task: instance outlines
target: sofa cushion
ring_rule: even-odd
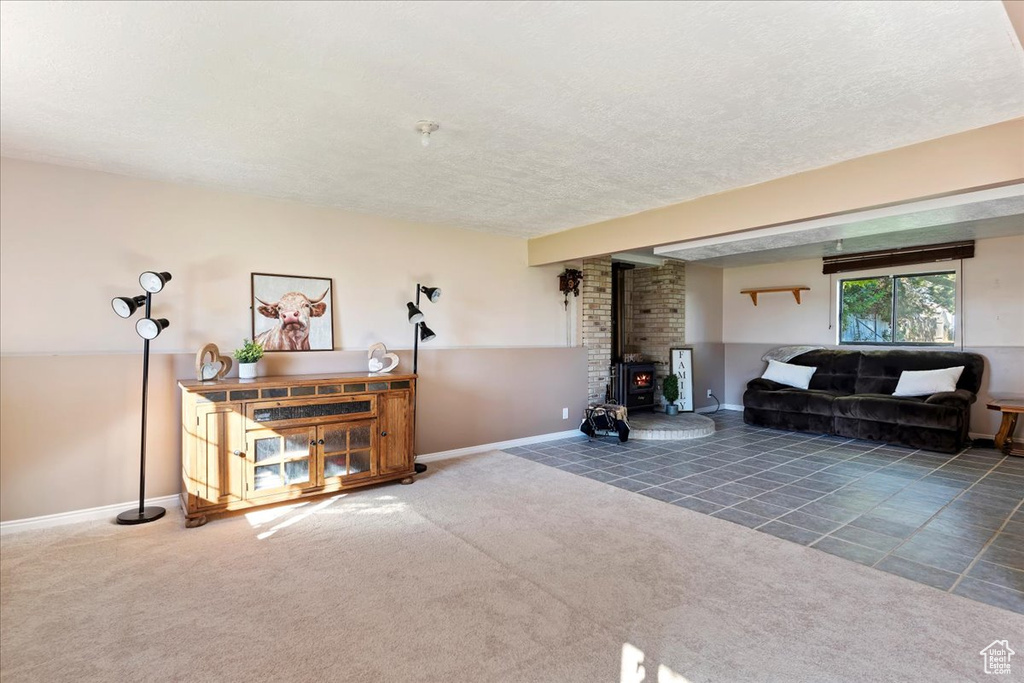
[[[818,415],[796,412],[784,412],[745,407],[743,414],[745,423],[776,429],[793,430],[822,434],[833,434],[833,417],[829,415]]]
[[[847,393],[866,394],[892,394],[896,387],[902,371],[915,371],[943,369],[958,366],[965,366],[955,387],[977,393],[980,387],[984,361],[979,354],[944,351],[912,351],[893,349],[895,350],[857,352],[860,360],[859,372],[855,384],[854,390]]]
[[[786,386],[774,381],[759,377],[751,380],[747,383],[747,389],[766,390],[778,390],[786,388]]]
[[[897,424],[907,426],[932,428],[956,431],[960,428],[959,416],[961,411],[958,407],[926,402],[924,399],[877,394],[858,394],[836,398],[833,403],[834,414],[838,418],[851,418],[880,423]]]
[[[976,400],[976,395],[966,390],[960,389],[952,392],[942,392],[933,394],[926,399],[926,403],[931,403],[951,406],[965,410],[969,408]]]
[[[955,431],[915,426],[908,426],[867,420],[835,417],[834,434],[845,437],[883,442],[915,448],[950,453],[956,453],[962,446],[963,436]]]
[[[860,363],[860,352],[841,350],[822,350],[809,351],[790,360],[791,364],[817,367],[808,387],[813,390],[831,391],[841,394],[849,394],[854,393],[858,370]]]
[[[810,414],[831,416],[833,412],[832,404],[837,395],[835,392],[784,388],[779,390],[771,391],[752,389],[747,390],[744,395],[744,406],[763,410],[787,412],[798,412]]]

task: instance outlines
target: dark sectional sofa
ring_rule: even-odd
[[[952,453],[962,450],[968,439],[970,408],[981,385],[984,363],[981,355],[961,352],[889,350],[882,351],[816,350],[794,357],[788,363],[817,368],[806,391],[759,378],[751,380],[744,395],[744,420],[747,424],[885,442],[909,447]],[[956,391],[917,397],[892,397],[902,371],[932,370],[963,365]]]

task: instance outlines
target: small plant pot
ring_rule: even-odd
[[[678,414],[678,405],[674,404],[668,404],[665,408],[666,415],[673,416]]]
[[[257,368],[258,362],[256,363],[239,363],[239,374],[238,372],[239,379],[255,379],[257,376]]]

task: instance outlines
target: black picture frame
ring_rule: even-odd
[[[253,272],[251,276],[250,304],[251,338],[262,343],[266,352],[305,352],[334,350],[334,325],[333,278]],[[282,311],[280,307],[283,298],[287,304],[295,301],[296,305]],[[268,308],[278,307],[276,319],[268,315]],[[294,299],[284,299],[290,295],[301,295]]]

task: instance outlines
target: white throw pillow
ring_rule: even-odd
[[[768,367],[761,378],[774,381],[779,383],[797,388],[807,389],[811,378],[816,370],[814,366],[804,366],[786,363],[773,360],[768,360]]]
[[[922,396],[942,392],[951,392],[956,390],[956,385],[963,371],[965,366],[956,366],[951,368],[923,371],[902,371],[897,386],[892,395],[897,396]]]

